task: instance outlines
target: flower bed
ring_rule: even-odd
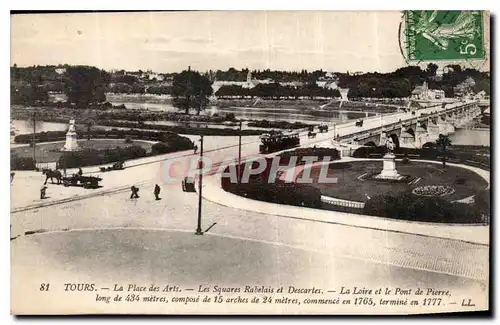
[[[416,195],[423,196],[439,197],[452,194],[456,191],[452,188],[452,187],[444,185],[427,185],[423,186],[417,187],[412,190],[412,193]]]

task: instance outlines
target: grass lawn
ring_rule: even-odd
[[[96,139],[86,140],[80,139],[78,142],[80,148],[85,148],[102,149],[120,147],[125,147],[135,145],[139,145],[147,150],[150,153],[153,143],[137,140],[133,140],[132,143],[125,143],[125,139]],[[64,145],[65,141],[54,143],[41,143],[36,145],[36,159],[38,163],[43,163],[56,162],[63,153],[59,151]],[[27,146],[13,148],[11,150],[11,155],[16,154],[20,157],[32,157],[34,148]]]
[[[400,162],[396,162],[396,167],[399,173],[403,175],[410,175],[417,178],[422,178],[416,184],[398,183],[385,181],[371,180],[361,180],[357,178],[366,173],[379,173],[382,169],[382,161],[362,161],[337,164],[332,164],[329,166],[328,177],[338,177],[338,182],[334,184],[319,184],[315,182],[311,185],[320,189],[321,193],[328,196],[348,200],[364,202],[366,199],[366,195],[373,197],[377,195],[394,194],[413,190],[414,188],[426,185],[448,185],[455,189],[455,193],[441,197],[441,198],[452,201],[464,198],[473,195],[477,192],[485,189],[488,184],[482,177],[471,171],[458,167],[447,166],[443,170],[442,165],[438,164],[417,162],[411,162],[405,165]],[[311,169],[311,178],[317,180],[320,170],[320,166]]]

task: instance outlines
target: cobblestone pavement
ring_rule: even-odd
[[[416,269],[425,270],[483,280],[488,277],[488,260],[489,246],[473,244],[455,240],[426,237],[412,234],[392,232],[305,220],[293,219],[241,210],[224,206],[203,200],[203,230],[216,223],[209,233],[265,242],[285,244],[312,252],[328,252],[333,255]],[[162,200],[155,201],[152,191],[143,190],[139,199],[130,200],[128,192],[117,193],[20,212],[12,214],[12,231],[14,235],[21,235],[28,231],[43,230],[47,231],[68,229],[103,228],[123,227],[192,230],[196,229],[197,207],[197,194],[181,192],[179,184],[162,185]]]

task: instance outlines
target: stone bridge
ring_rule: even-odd
[[[334,141],[355,145],[370,145],[375,146],[384,145],[389,136],[393,140],[397,147],[416,148],[421,148],[425,143],[430,142],[434,143],[440,134],[447,135],[455,132],[455,128],[461,128],[478,116],[482,114],[483,110],[479,105],[478,101],[465,103],[443,104],[435,109],[424,109],[418,110],[408,113],[408,117],[404,117],[395,121],[385,120],[383,115],[380,116],[380,121],[376,123],[366,123],[368,125],[354,129],[351,133],[339,134]]]

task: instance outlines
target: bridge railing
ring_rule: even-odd
[[[372,136],[374,134],[365,134],[368,132],[373,132],[383,127],[378,126],[371,129],[360,130],[360,131],[346,135],[338,137],[338,140],[343,140],[353,138],[358,138],[363,139],[363,138]],[[439,111],[435,113],[431,113],[424,116],[426,118],[431,118],[452,112],[465,106],[469,106],[474,104],[474,102],[469,102],[471,103],[466,103],[462,105],[452,107]],[[402,122],[405,122],[419,118],[422,116],[414,116],[409,119],[397,121],[398,122],[391,123],[384,125],[384,128],[389,131],[395,128],[399,127]]]

